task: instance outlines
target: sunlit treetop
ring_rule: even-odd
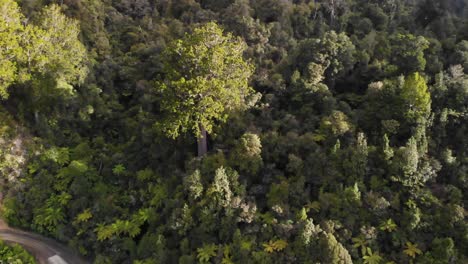
[[[164,80],[157,84],[157,89],[161,96],[161,110],[167,114],[167,118],[161,123],[162,129],[168,136],[175,138],[182,132],[190,131],[198,135],[202,125],[210,134],[215,121],[225,121],[229,112],[247,107],[249,97],[254,91],[249,85],[248,81],[254,70],[253,65],[243,58],[243,53],[246,48],[244,41],[227,33],[214,22],[210,22],[203,26],[194,29],[193,33],[187,34],[182,38],[171,43],[164,52]]]
[[[8,89],[13,84],[26,82],[33,79],[51,79],[56,87],[70,93],[74,90],[71,85],[79,83],[85,78],[87,72],[86,61],[86,50],[84,46],[79,40],[80,29],[77,21],[66,17],[61,12],[60,7],[53,5],[45,7],[35,19],[36,23],[24,24],[24,17],[15,1],[9,0],[0,0],[0,97],[4,99],[9,97]]]

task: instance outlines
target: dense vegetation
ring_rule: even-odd
[[[9,246],[2,241],[0,241],[0,263],[17,264],[35,264],[36,262],[33,257],[20,246],[16,244],[11,246]]]
[[[0,0],[0,169],[4,197],[2,215],[13,225],[58,239],[98,263],[468,263],[468,241],[467,204],[468,182],[468,4],[466,0],[127,0],[40,0]]]

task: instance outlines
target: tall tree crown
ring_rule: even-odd
[[[229,112],[247,107],[248,96],[254,91],[248,86],[248,81],[253,72],[253,66],[247,61],[243,59],[243,53],[246,47],[244,41],[231,35],[230,33],[224,34],[222,29],[213,21],[203,26],[195,29],[192,34],[187,34],[182,38],[171,43],[166,49],[163,55],[165,79],[159,83],[158,90],[161,94],[161,111],[168,113],[168,118],[161,124],[164,132],[169,136],[175,138],[182,132],[191,131],[198,135],[202,125],[210,134],[215,121],[225,121]]]

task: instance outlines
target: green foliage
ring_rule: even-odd
[[[112,226],[106,226],[102,224],[99,224],[95,230],[97,234],[97,239],[98,241],[102,241],[108,239],[110,239],[116,232],[117,231],[113,230]]]
[[[79,223],[82,222],[86,222],[90,219],[92,218],[92,212],[91,214],[90,209],[85,209],[83,212],[77,215],[75,222]]]
[[[395,173],[399,174],[398,176],[394,176],[393,180],[401,182],[405,186],[414,188],[418,186],[423,183],[422,179],[418,173],[419,159],[419,155],[416,141],[412,136],[408,141],[405,147],[401,147],[395,154],[394,162],[393,165]]]
[[[301,241],[304,245],[308,245],[313,241],[317,240],[318,238],[318,234],[322,231],[320,227],[320,226],[314,224],[312,219],[308,219],[310,220],[306,220],[305,224],[301,232]]]
[[[267,195],[267,201],[269,206],[272,207],[276,205],[279,205],[287,203],[288,199],[289,189],[289,185],[287,181],[284,180],[279,183],[275,183],[270,186],[270,190]]]
[[[345,247],[340,243],[336,240],[335,235],[324,232],[320,238],[320,245],[323,251],[321,255],[322,259],[325,263],[344,263],[342,264],[352,263],[351,257]]]
[[[381,263],[382,259],[382,257],[377,253],[379,252],[372,252],[371,248],[367,248],[366,253],[363,257],[363,263],[368,264],[377,264]]]
[[[157,125],[170,137],[175,138],[182,132],[190,131],[199,136],[201,126],[209,133],[211,132],[215,121],[225,121],[229,112],[246,107],[252,90],[248,85],[248,81],[253,71],[253,66],[244,60],[242,54],[245,49],[245,43],[240,39],[229,34],[224,34],[222,29],[215,22],[211,22],[195,29],[192,34],[186,34],[183,39],[176,40],[170,44],[163,54],[164,60],[164,81],[157,84],[157,89],[161,96],[161,110],[168,114],[167,118]]]
[[[180,209],[176,209],[173,213],[173,220],[171,226],[173,229],[178,230],[179,234],[183,235],[187,233],[186,232],[190,230],[194,224],[194,221],[189,207],[187,204],[183,204],[185,205]]]
[[[201,175],[199,170],[195,170],[192,174],[188,175],[184,180],[184,185],[189,194],[190,198],[194,200],[195,200],[201,197],[204,189],[201,180]]]
[[[353,247],[356,248],[361,248],[361,252],[363,256],[364,257],[368,252],[367,248],[368,250],[367,244],[368,246],[368,240],[367,242],[366,238],[361,235],[362,236],[360,236],[353,238],[352,237]]]
[[[209,189],[207,191],[207,195],[209,195],[219,206],[223,207],[227,207],[230,205],[233,194],[231,188],[230,184],[229,177],[226,171],[222,166],[216,170],[213,182]]]
[[[124,174],[126,170],[125,166],[122,164],[117,164],[112,170],[113,173],[118,176]]]
[[[234,264],[233,259],[232,261],[231,250],[229,246],[225,246],[223,252],[223,258],[221,262],[221,264]]]
[[[412,258],[414,258],[418,255],[422,254],[422,251],[417,247],[418,245],[410,242],[406,242],[405,247],[405,249],[403,251],[405,254]]]
[[[44,154],[44,158],[48,159],[56,163],[60,166],[62,166],[66,164],[70,161],[70,156],[69,149],[67,148],[51,148],[47,150],[46,150]]]
[[[155,1],[141,0],[103,1],[90,0],[64,1],[58,8],[57,1],[0,0],[0,149],[1,215],[10,225],[41,233],[63,242],[95,263],[404,263],[467,263],[466,215],[468,128],[467,57],[467,21],[463,1],[389,0],[377,1],[345,0],[322,1],[214,0]],[[200,138],[206,128],[210,134],[197,143],[210,143],[210,154],[194,158],[192,133]],[[403,243],[417,239],[419,245]]]
[[[6,244],[2,241],[0,241],[0,262],[2,263],[17,264],[33,264],[37,263],[32,255],[30,255],[27,251],[17,244],[10,246]]]
[[[156,184],[158,185],[150,185],[150,199],[149,204],[154,207],[157,208],[162,207],[166,198],[167,200],[168,194],[168,192],[167,187],[161,184]]]
[[[283,250],[287,247],[288,243],[284,240],[278,239],[280,240],[274,240],[276,241],[270,240],[269,242],[261,244],[264,248],[264,251],[268,253],[272,253],[276,251],[278,252]]]
[[[11,0],[2,0],[0,3],[0,10],[2,11],[0,17],[0,95],[1,98],[8,98],[9,94],[7,88],[18,79],[18,68],[16,60],[20,59],[21,61],[23,55],[23,51],[20,42],[20,35],[24,29],[21,23],[23,17],[16,2]]]
[[[401,95],[405,102],[407,107],[407,114],[409,118],[417,119],[417,117],[427,117],[430,111],[430,93],[428,90],[425,79],[420,74],[416,72],[411,74],[405,78],[405,82],[402,91]]]
[[[388,220],[382,222],[379,228],[383,231],[391,232],[395,231],[398,227],[395,223],[390,217]]]
[[[209,263],[211,258],[217,255],[218,246],[214,244],[207,244],[202,247],[197,249],[197,257],[201,264],[202,263]]]
[[[45,204],[41,207],[34,210],[34,218],[33,223],[39,231],[43,232],[48,231],[54,234],[57,230],[58,226],[64,224],[66,220],[65,218],[66,216],[65,211],[68,204],[72,197],[70,194],[63,192],[58,195],[53,195],[47,199]]]
[[[94,230],[97,236],[97,240],[100,241],[108,240],[115,236],[124,235],[133,238],[140,234],[141,230],[141,226],[149,219],[148,210],[141,209],[131,216],[133,217],[129,220],[124,220],[118,219],[113,223],[108,225],[102,224],[98,224]]]
[[[39,15],[37,23],[24,25],[22,22],[24,18],[15,2],[10,0],[1,0],[0,5],[3,14],[0,18],[1,46],[0,59],[1,63],[0,74],[1,78],[0,89],[0,96],[4,99],[9,97],[8,87],[15,83],[22,83],[33,79],[33,83],[44,77],[52,80],[56,88],[64,94],[74,94],[72,84],[82,83],[87,73],[86,60],[86,50],[77,37],[80,33],[78,22],[63,15],[60,8],[56,5],[51,5],[43,9]],[[33,85],[37,89],[46,89],[41,85]],[[37,91],[39,97],[45,95],[43,91]],[[44,84],[48,84],[47,80]]]
[[[302,208],[297,214],[297,218],[299,221],[303,221],[307,220],[307,212],[306,208]]]
[[[424,57],[424,51],[429,47],[429,43],[424,37],[420,36],[417,37],[411,34],[401,34],[399,33],[391,37],[392,48],[392,62],[400,68],[403,73],[420,72],[424,71],[426,64],[426,60]]]
[[[17,130],[18,124],[9,113],[5,111],[3,107],[0,107],[0,174],[3,179],[14,182],[19,181],[24,179],[23,170],[28,158],[28,152],[31,148],[27,145],[28,138],[25,131],[15,134],[19,131]]]
[[[431,250],[432,248],[431,254],[433,258],[435,263],[446,263],[451,261],[449,260],[455,256],[454,247],[454,243],[452,239],[453,238],[436,238],[432,241]]]
[[[80,30],[78,21],[68,18],[61,13],[61,8],[56,5],[50,5],[42,10],[40,17],[40,28],[47,34],[40,37],[47,41],[47,46],[43,47],[43,51],[40,56],[47,58],[42,66],[51,77],[56,81],[57,87],[63,89],[68,88],[70,84],[78,83],[82,82],[86,76],[87,70],[85,65],[86,57],[86,51],[84,46],[79,41]]]
[[[144,182],[151,180],[154,176],[154,172],[150,169],[145,169],[137,172],[137,177],[139,181]]]
[[[421,211],[420,209],[413,200],[408,200],[405,204],[406,206],[403,212],[403,218],[405,227],[409,229],[410,230],[417,228],[420,223],[421,219]]]
[[[295,68],[299,69],[303,75],[309,80],[311,84],[315,84],[319,83],[325,74],[329,77],[334,78],[341,75],[351,68],[354,60],[355,47],[347,35],[343,33],[337,33],[334,31],[328,31],[319,39],[306,39],[299,43],[299,48],[296,52],[295,56]]]
[[[321,134],[326,135],[333,135],[337,136],[342,135],[352,129],[352,125],[349,121],[347,116],[342,112],[338,111],[333,111],[333,112],[330,116],[322,118],[319,130]]]
[[[250,133],[246,133],[240,138],[239,142],[235,145],[230,158],[234,166],[239,167],[241,171],[245,171],[254,174],[256,174],[263,164],[263,161],[261,155],[261,141],[258,135]]]
[[[383,141],[383,146],[382,150],[383,154],[385,160],[389,161],[394,155],[394,152],[391,146],[390,145],[389,139],[387,135],[388,134],[384,134]]]
[[[356,183],[351,187],[347,187],[344,189],[343,196],[348,204],[350,205],[359,206],[361,205],[361,193],[359,190],[357,183]]]

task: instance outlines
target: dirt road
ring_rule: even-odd
[[[83,264],[90,263],[75,254],[66,247],[51,239],[34,234],[19,230],[8,227],[4,221],[0,219],[0,239],[8,243],[16,243],[22,246],[33,255],[34,255],[40,264]]]

